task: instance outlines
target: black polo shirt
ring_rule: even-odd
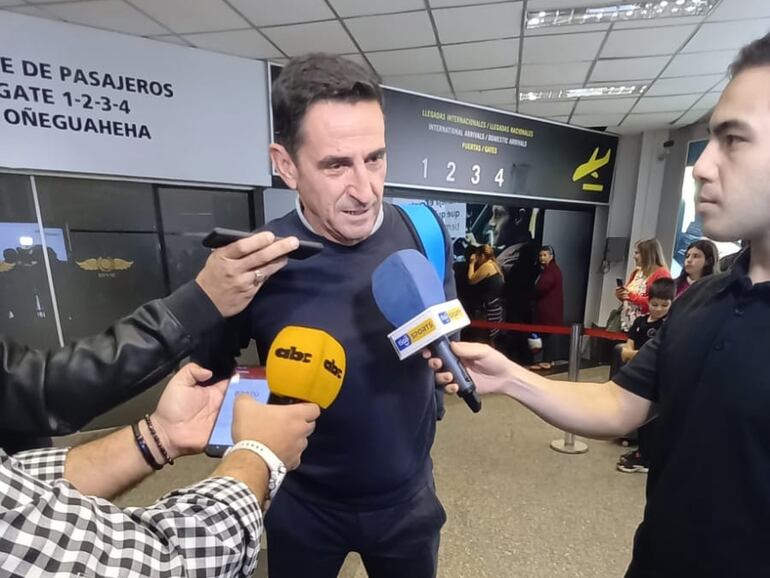
[[[658,419],[649,457],[651,462],[647,485],[647,503],[642,524],[636,533],[633,558],[627,576],[632,578],[711,577],[770,578],[770,282],[753,285],[747,275],[749,259],[748,252],[739,258],[731,272],[702,279],[676,300],[661,331],[612,379],[625,389],[656,403]]]

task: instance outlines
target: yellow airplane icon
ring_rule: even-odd
[[[609,163],[611,156],[611,148],[602,158],[598,158],[599,151],[599,147],[596,147],[588,161],[578,166],[575,170],[572,177],[573,182],[576,182],[590,174],[593,178],[598,179],[599,175],[598,170]],[[603,191],[603,184],[586,183],[582,185],[583,190],[600,192]]]

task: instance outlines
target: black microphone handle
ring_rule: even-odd
[[[470,376],[460,361],[451,349],[449,340],[444,335],[431,344],[429,348],[434,355],[442,360],[443,365],[442,370],[451,372],[455,382],[459,387],[458,395],[465,401],[468,406],[474,413],[478,413],[481,409],[481,401],[476,391],[475,384]]]
[[[294,399],[294,398],[282,396],[275,394],[271,392],[268,398],[268,404],[281,405],[288,405],[296,403],[298,400]]]

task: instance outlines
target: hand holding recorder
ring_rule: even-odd
[[[299,241],[296,237],[276,238],[272,232],[266,231],[251,233],[220,228],[216,228],[202,241],[205,246],[213,249],[203,269],[195,279],[198,284],[208,296],[223,316],[228,317],[236,314],[244,309],[268,278],[287,264],[287,258],[304,257],[314,254],[323,247],[318,243],[313,243],[313,247],[307,249],[308,241]]]

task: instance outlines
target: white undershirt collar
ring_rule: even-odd
[[[324,236],[315,231],[304,215],[300,198],[298,194],[295,200],[295,209],[303,225],[311,232],[317,235]],[[382,204],[381,202],[379,213],[376,219],[372,230],[370,236],[374,234],[382,225],[384,218],[384,213]]]

